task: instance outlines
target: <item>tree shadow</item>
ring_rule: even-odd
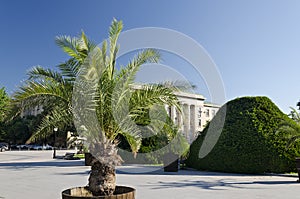
[[[117,168],[117,174],[123,175],[121,174],[140,175],[153,175],[174,176],[197,176],[201,177],[206,176],[214,177],[215,176],[226,178],[231,177],[259,177],[268,176],[289,177],[294,177],[298,179],[298,175],[294,174],[276,174],[272,173],[258,174],[253,174],[233,173],[229,173],[210,171],[203,171],[191,169],[181,169],[177,171],[179,172],[164,172],[163,167],[161,166],[138,165],[137,165],[126,165]]]
[[[142,175],[164,175],[185,176],[222,176],[226,177],[243,176],[254,176],[252,177],[259,176],[264,176],[264,174],[249,174],[229,173],[216,172],[208,171],[191,170],[181,169],[177,171],[179,172],[164,172],[164,170],[162,166],[158,166],[138,165],[126,165],[117,168],[117,174],[121,174]]]
[[[210,181],[189,180],[185,180],[173,182],[168,182],[160,181],[157,183],[147,183],[149,184],[144,186],[146,186],[153,187],[150,189],[159,189],[176,188],[197,187],[202,189],[211,190],[224,190],[227,188],[251,189],[257,189],[257,187],[251,187],[247,186],[247,187],[244,185],[258,185],[256,184],[263,185],[271,185],[269,186],[276,185],[284,185],[297,184],[297,182],[295,181],[249,181],[233,182],[232,179],[220,179],[222,180]]]
[[[56,161],[52,161],[28,162],[16,162],[0,163],[0,168],[2,167],[6,167],[6,169],[19,169],[32,168],[51,167],[71,167],[84,166],[84,161],[80,160],[60,160]]]
[[[76,172],[62,173],[56,173],[58,174],[67,176],[70,175],[79,175],[88,176],[90,174],[90,170],[86,170],[88,171]]]

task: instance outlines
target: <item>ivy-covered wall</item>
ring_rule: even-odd
[[[235,99],[227,103],[221,109],[226,109],[226,116],[224,126],[221,134],[216,144],[210,153],[203,158],[199,158],[199,151],[207,133],[216,133],[212,130],[208,131],[209,124],[198,137],[191,146],[189,158],[187,160],[187,166],[201,170],[206,170],[226,172],[245,173],[260,173],[269,172],[278,173],[295,171],[295,164],[294,159],[297,154],[297,148],[294,146],[286,151],[286,142],[281,135],[276,132],[280,123],[284,120],[290,120],[287,115],[283,114],[275,104],[268,97],[245,97]]]

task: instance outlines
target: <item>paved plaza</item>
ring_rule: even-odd
[[[296,199],[300,198],[300,183],[296,183],[297,175],[249,175],[231,174],[211,172],[205,172],[186,170],[182,170],[177,173],[165,173],[158,167],[128,165],[119,167],[117,173],[117,184],[122,185],[131,186],[137,189],[137,199],[159,199],[163,198],[176,199],[196,199],[200,198],[213,199],[258,199],[262,198],[283,199]],[[62,190],[72,187],[83,186],[87,184],[90,167],[84,166],[84,160],[64,160],[52,159],[52,151],[7,151],[0,154],[0,199],[35,199],[39,198],[48,199],[60,199]],[[63,155],[67,151],[58,151],[58,155]],[[152,170],[152,173],[142,173],[148,170]]]

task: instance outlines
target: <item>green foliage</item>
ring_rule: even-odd
[[[5,88],[0,88],[0,141],[5,141],[7,136],[7,132],[5,128],[6,124],[4,123],[6,122],[5,119],[8,115],[10,109],[9,108],[10,103],[10,99],[5,91]]]
[[[77,158],[84,159],[85,158],[85,154],[83,153],[81,154],[76,154],[72,157]]]
[[[187,165],[197,169],[227,172],[246,173],[257,173],[272,172],[277,173],[295,171],[294,159],[297,154],[297,146],[293,147],[286,150],[286,145],[287,141],[281,138],[283,137],[277,133],[278,125],[283,121],[293,122],[287,115],[283,114],[273,102],[266,97],[245,97],[238,98],[229,102],[221,108],[217,115],[223,110],[227,109],[225,123],[218,141],[210,153],[203,158],[199,158],[199,150],[208,132],[213,134],[214,130],[209,132],[210,123],[191,146],[190,155],[187,161]],[[215,120],[216,116],[211,123]]]
[[[283,139],[287,140],[287,144],[286,147],[287,149],[293,146],[294,147],[295,147],[299,146],[300,138],[300,114],[295,110],[297,109],[292,108],[292,110],[290,114],[288,115],[293,119],[291,120],[282,121],[279,126],[279,128],[277,131],[277,132]]]
[[[189,147],[189,145],[185,137],[179,131],[176,125],[172,122],[170,118],[167,118],[166,123],[163,127],[158,133],[153,135],[150,131],[141,133],[145,136],[142,140],[142,144],[136,159],[127,156],[122,152],[120,153],[126,164],[127,163],[151,164],[159,164],[163,163],[163,159],[164,155],[170,153],[185,157],[187,154]],[[119,147],[125,150],[130,151],[129,145],[124,142],[124,139],[120,138],[120,142]],[[143,156],[140,155],[143,154]]]
[[[38,125],[41,120],[41,116],[40,115],[36,117],[34,116],[29,116],[24,118],[18,117],[15,118],[3,124],[4,131],[6,132],[4,139],[6,142],[14,144],[24,144],[31,135],[31,134],[35,129]]]
[[[8,110],[9,106],[9,102],[10,100],[4,88],[0,88],[0,122],[3,121],[6,116],[7,113],[9,109]]]

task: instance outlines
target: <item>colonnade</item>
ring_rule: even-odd
[[[190,144],[196,137],[197,133],[201,127],[200,125],[199,127],[199,120],[202,119],[198,116],[197,111],[201,108],[194,105],[184,103],[182,105],[181,103],[182,111],[177,110],[174,106],[167,106],[167,110],[169,115],[172,120],[179,128],[179,129],[186,138]]]

